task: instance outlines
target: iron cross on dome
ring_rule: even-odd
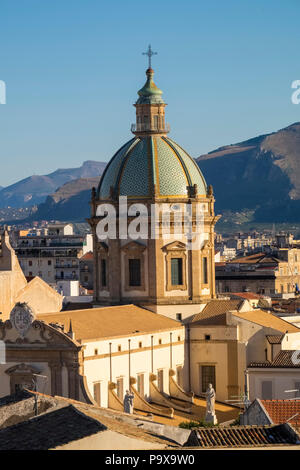
[[[157,55],[157,52],[152,51],[151,46],[150,44],[148,47],[148,48],[147,52],[144,52],[141,54],[149,56],[148,57],[149,64],[149,68],[151,68],[151,59],[153,55]]]

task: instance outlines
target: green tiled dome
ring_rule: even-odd
[[[151,197],[156,191],[156,196],[166,197],[179,196],[187,196],[187,186],[197,185],[198,195],[206,195],[207,189],[205,180],[196,162],[177,144],[169,138],[162,136],[149,136],[145,137],[136,137],[132,139],[117,151],[107,166],[103,174],[98,187],[98,197],[102,199],[108,199],[113,195],[116,197],[120,196],[137,197]]]

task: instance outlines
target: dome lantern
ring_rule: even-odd
[[[165,120],[165,111],[164,109],[166,105],[162,97],[162,92],[155,84],[153,80],[154,72],[151,66],[151,57],[157,53],[152,51],[150,44],[146,53],[142,53],[148,56],[149,60],[149,66],[146,72],[147,79],[145,84],[138,92],[139,97],[134,105],[136,108],[136,123],[132,125],[131,129],[134,134],[143,136],[156,134],[165,135],[169,132],[169,125],[166,125]]]

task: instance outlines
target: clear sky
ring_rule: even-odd
[[[109,0],[0,0],[0,79],[5,81],[7,88],[7,104],[0,106],[0,159],[1,163],[0,184],[5,186],[32,174],[46,174],[56,169],[80,166],[84,160],[108,161],[119,146],[131,137],[130,124],[135,121],[135,109],[132,105],[137,98],[136,92],[145,82],[146,57],[142,55],[149,43],[158,54],[152,59],[156,83],[164,92],[163,96],[168,105],[166,111],[171,130],[170,136],[195,157],[221,146],[273,131],[300,120],[300,106],[291,103],[291,82],[300,78],[300,0],[294,0]]]

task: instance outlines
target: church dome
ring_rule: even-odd
[[[98,187],[98,198],[103,199],[120,196],[137,197],[171,197],[188,197],[188,188],[197,184],[197,194],[206,196],[207,188],[205,180],[196,162],[176,143],[168,137],[161,135],[150,135],[145,136],[136,136],[120,148],[109,162],[103,174]]]
[[[148,55],[150,65],[146,71],[146,83],[138,92],[138,99],[134,105],[136,109],[136,123],[132,125],[131,129],[135,137],[120,148],[109,162],[103,174],[98,187],[97,195],[98,199],[109,199],[124,196],[133,198],[172,197],[206,196],[207,188],[205,180],[196,162],[180,146],[167,136],[170,127],[165,121],[165,110],[166,104],[162,97],[162,92],[153,81],[154,71],[151,66],[151,57],[155,54],[149,45],[148,51],[144,54]]]

